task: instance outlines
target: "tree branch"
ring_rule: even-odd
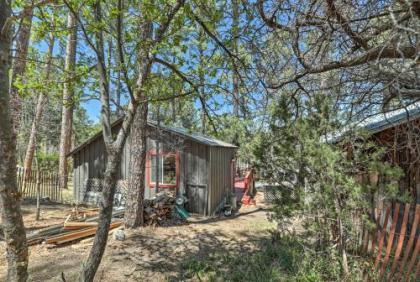
[[[125,51],[124,50],[124,43],[122,37],[122,25],[123,21],[122,17],[123,9],[122,0],[118,0],[118,6],[117,27],[117,41],[118,57],[120,66],[123,73],[124,78],[130,97],[132,101],[135,101],[135,99],[131,85],[128,75],[127,67],[125,62],[124,55]]]
[[[303,77],[309,74],[316,74],[325,72],[341,68],[346,68],[353,67],[368,63],[376,60],[387,59],[398,59],[407,58],[415,60],[419,62],[418,52],[414,46],[401,46],[397,48],[393,47],[386,47],[381,46],[372,48],[358,56],[353,57],[349,58],[345,58],[339,61],[334,61],[324,64],[306,69],[302,72],[287,80],[277,85],[269,86],[273,89],[278,89]]]
[[[347,19],[339,12],[334,3],[334,0],[327,0],[328,11],[335,17],[346,33],[352,40],[356,45],[358,47],[362,47],[366,50],[369,49],[367,42],[361,35],[357,33],[352,30]]]
[[[100,89],[101,93],[100,97],[101,105],[101,117],[103,130],[103,134],[104,140],[107,150],[110,148],[113,142],[111,125],[110,120],[110,113],[109,90],[107,76],[106,68],[104,60],[104,47],[102,30],[100,29],[95,32],[96,43],[97,67],[100,83]],[[101,8],[100,1],[97,1],[94,6],[94,17],[96,22],[99,23],[102,21],[102,13]]]
[[[176,4],[170,11],[165,22],[156,30],[156,35],[154,41],[158,43],[162,41],[163,37],[165,34],[170,25],[171,21],[172,21],[176,14],[184,4],[185,2],[185,0],[178,0]]]
[[[185,82],[191,86],[198,95],[197,95],[199,99],[206,116],[207,116],[211,124],[214,131],[215,132],[217,132],[217,129],[213,121],[213,120],[208,112],[204,97],[200,94],[199,87],[194,83],[174,65],[155,56],[154,61],[166,67],[172,71]]]

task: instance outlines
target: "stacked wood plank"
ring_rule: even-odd
[[[77,241],[94,235],[96,233],[98,226],[97,219],[98,221],[99,209],[97,208],[83,208],[75,206],[62,224],[55,225],[35,232],[27,236],[28,241],[28,245],[40,244],[41,243],[59,245]],[[161,192],[156,195],[153,199],[144,200],[144,214],[145,224],[153,226],[160,225],[165,225],[171,222],[173,218],[172,214],[175,206],[175,197],[169,193]],[[124,209],[120,209],[113,212],[113,220],[110,226],[110,230],[114,229],[122,225],[124,221],[116,218],[124,215]]]
[[[96,233],[98,226],[97,220],[98,220],[98,209],[86,209],[75,207],[69,214],[63,224],[55,225],[35,232],[26,237],[28,245],[33,245],[43,243],[57,245],[59,245],[77,241],[92,236]],[[122,225],[124,221],[114,218],[123,215],[124,210],[117,210],[113,212],[114,219],[110,226],[110,231]]]
[[[77,226],[77,223],[73,223],[73,228],[77,227],[78,229],[76,231],[68,232],[64,234],[61,234],[47,238],[44,243],[51,244],[60,245],[66,243],[91,236],[95,234],[97,230],[97,223],[95,222],[83,222],[81,223],[94,224],[90,227],[85,227],[89,225],[84,225],[80,223],[79,222]],[[110,230],[111,230],[122,225],[123,222],[120,220],[118,221],[112,222],[110,226]]]

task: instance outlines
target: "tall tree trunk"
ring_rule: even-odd
[[[144,224],[143,209],[145,178],[145,169],[133,169],[136,168],[146,168],[146,147],[147,139],[146,135],[141,133],[147,130],[148,103],[141,103],[138,107],[136,113],[135,120],[131,129],[131,145],[132,143],[131,152],[132,156],[130,166],[132,168],[131,173],[131,177],[128,191],[127,192],[127,201],[125,209],[125,214],[124,218],[126,227],[131,228],[135,228]]]
[[[11,14],[10,1],[4,0],[0,0],[0,155],[0,202],[3,226],[3,230],[7,247],[7,257],[8,266],[7,281],[26,281],[28,276],[27,272],[28,260],[28,251],[26,241],[26,236],[20,206],[20,194],[18,190],[16,179],[16,141],[12,126],[12,118],[10,114],[9,72],[10,68],[11,32],[10,28],[4,26]]]
[[[104,253],[108,237],[109,228],[112,216],[112,212],[115,189],[118,174],[118,170],[120,166],[122,150],[126,140],[127,132],[133,121],[133,114],[136,107],[135,103],[130,104],[128,113],[123,123],[123,127],[119,132],[116,140],[112,143],[112,137],[110,121],[110,116],[109,91],[105,66],[104,53],[104,45],[102,31],[98,30],[96,33],[97,66],[100,79],[101,103],[101,119],[103,127],[103,133],[107,154],[107,160],[106,169],[102,186],[102,199],[99,204],[100,206],[100,213],[98,223],[98,230],[96,233],[92,248],[86,261],[83,265],[79,280],[85,282],[91,282],[94,278]],[[102,18],[101,6],[99,0],[95,6],[95,18],[97,22],[101,22]],[[143,85],[142,77],[143,72],[139,72],[139,78],[136,86]],[[150,72],[150,61],[148,65],[148,69],[147,73]],[[138,92],[142,87],[138,87]]]
[[[32,25],[33,9],[32,1],[25,1],[28,3],[25,7],[22,12],[23,16],[20,24],[16,42],[16,50],[14,55],[14,59],[12,63],[12,72],[10,92],[11,96],[11,111],[13,122],[13,126],[15,135],[17,135],[18,130],[20,121],[21,101],[19,96],[18,89],[14,84],[18,78],[22,79],[24,75],[26,67],[26,62],[28,47],[30,39],[31,29]]]
[[[112,211],[116,182],[121,159],[121,153],[131,126],[136,123],[135,118],[142,115],[136,113],[138,107],[138,103],[142,104],[145,100],[145,95],[143,95],[143,88],[149,74],[153,60],[151,51],[155,44],[161,41],[166,30],[174,16],[184,3],[184,0],[178,0],[170,14],[170,18],[160,27],[159,32],[154,40],[152,36],[153,32],[152,28],[153,26],[151,21],[146,21],[140,16],[140,23],[139,27],[141,44],[138,53],[138,75],[134,93],[130,91],[133,95],[121,128],[118,133],[115,142],[113,139],[109,115],[110,111],[108,85],[107,81],[106,66],[104,59],[104,48],[102,30],[98,29],[95,34],[96,47],[88,40],[88,44],[94,47],[98,60],[97,65],[100,80],[101,102],[101,117],[103,132],[103,136],[108,158],[102,190],[102,199],[100,203],[100,214],[98,223],[99,227],[96,233],[93,245],[86,262],[83,266],[79,279],[84,282],[93,280],[102,258],[107,243],[108,233],[112,215]],[[102,21],[101,6],[101,2],[97,1],[95,7],[95,19],[98,23]],[[143,11],[141,2],[139,12]],[[146,135],[145,130],[141,134]]]
[[[142,102],[137,109],[134,121],[131,128],[131,139],[132,137],[131,148],[132,155],[131,162],[131,177],[128,191],[126,208],[125,213],[125,226],[129,228],[135,228],[143,224],[143,206],[145,183],[145,179],[144,175],[146,167],[146,152],[147,130],[148,103],[145,101],[147,97],[142,91],[144,85],[150,73],[152,59],[150,56],[149,48],[145,43],[145,46],[141,47],[138,53],[139,67],[138,65],[139,76],[136,83],[136,89],[141,91],[138,96]],[[152,39],[153,31],[153,26],[151,21],[144,21],[140,26],[141,36],[142,42],[147,42]]]
[[[238,42],[239,20],[239,9],[238,0],[232,0],[232,38],[233,38],[232,42],[232,46],[234,54],[237,55],[238,53]],[[239,83],[239,79],[238,77],[235,63],[232,58],[232,66],[233,70],[232,74],[233,94],[233,110],[235,117],[239,117],[240,113],[240,106]]]
[[[76,58],[77,38],[77,28],[75,16],[70,11],[68,14],[67,27],[69,30],[69,34],[67,38],[66,49],[65,69],[66,77],[66,82],[63,89],[61,131],[60,135],[59,156],[59,186],[62,190],[67,188],[68,172],[67,159],[67,155],[70,149],[71,145],[73,115],[74,103],[73,105],[74,89],[72,81],[74,74]]]
[[[115,191],[115,187],[117,180],[118,170],[120,166],[121,158],[121,150],[116,149],[107,150],[107,160],[106,169],[102,185],[102,199],[100,203],[100,212],[98,222],[98,228],[94,240],[92,248],[86,261],[83,265],[82,271],[79,278],[80,281],[93,281],[94,277],[102,258],[106,245],[108,237],[109,228],[112,216],[113,202]]]
[[[232,91],[233,97],[233,113],[236,118],[240,118],[240,104],[241,100],[239,90],[239,79],[237,71],[236,62],[232,58],[232,83],[233,87]],[[232,0],[232,46],[234,54],[237,55],[238,53],[239,19],[239,9],[238,0]],[[232,143],[239,146],[239,139],[238,141],[239,136],[238,132],[235,132],[232,138]]]
[[[45,106],[46,105],[47,97],[42,90],[40,94],[39,94],[36,108],[35,115],[32,125],[29,139],[25,156],[24,166],[25,170],[25,175],[24,179],[27,179],[27,174],[31,171],[32,167],[32,163],[34,155],[36,144],[37,134],[42,117]],[[55,39],[51,33],[48,45],[48,49],[46,57],[45,73],[44,76],[45,81],[48,81],[50,74],[52,60],[53,54],[54,43]]]
[[[159,155],[161,154],[160,151],[160,145],[159,138],[156,138],[155,142],[156,148],[156,154],[155,173],[155,193],[157,194],[159,191],[159,186],[160,172],[159,167],[160,169],[160,159]],[[157,108],[157,129],[159,133],[160,121],[160,106],[158,103]]]
[[[202,101],[201,120],[201,131],[204,135],[206,132],[206,100],[204,83],[205,81],[205,76],[204,72],[206,61],[205,63],[204,51],[201,43],[204,39],[205,41],[204,31],[200,30],[199,35],[199,42],[200,40],[199,49],[199,58],[200,62],[199,77],[200,84],[199,91],[201,93],[197,93],[201,96]]]
[[[339,250],[341,254],[341,264],[343,269],[344,275],[348,276],[349,270],[346,248],[346,243],[345,232],[342,220],[343,216],[342,204],[341,203],[340,197],[341,195],[338,190],[334,182],[333,185],[333,190],[335,194],[334,203],[337,216],[337,221],[339,236],[338,244]]]

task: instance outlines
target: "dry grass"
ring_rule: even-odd
[[[250,254],[259,250],[261,242],[270,238],[269,231],[274,228],[274,224],[268,221],[266,212],[255,207],[247,207],[242,209],[243,214],[236,217],[196,221],[187,225],[170,227],[146,228],[127,232],[127,239],[121,242],[113,240],[111,236],[102,262],[97,274],[96,281],[169,281],[192,280],[196,279],[188,270],[191,261],[205,261],[220,254],[239,255]],[[30,262],[29,267],[30,281],[56,281],[63,271],[68,281],[75,281],[79,272],[81,263],[88,253],[92,244],[92,240],[88,239],[78,243],[57,248],[50,248],[44,245],[37,245],[30,248]],[[38,223],[33,220],[33,207],[25,207],[25,223],[29,226],[48,225],[62,222],[70,206],[66,205],[62,205],[49,208],[44,207],[42,215],[43,220]],[[3,255],[0,259],[0,282],[4,277],[6,270],[5,259]],[[0,244],[0,251],[4,252],[4,244]]]

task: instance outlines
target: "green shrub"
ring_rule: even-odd
[[[36,169],[47,170],[53,171],[58,169],[59,159],[59,155],[57,152],[49,153],[40,152],[36,154],[36,158],[37,166],[35,166]]]
[[[242,253],[217,253],[205,258],[201,257],[191,258],[182,265],[185,275],[184,279],[190,279],[194,281],[253,281],[257,282],[284,281],[300,281],[304,282],[327,281],[363,281],[363,270],[362,265],[367,264],[363,258],[351,259],[350,264],[350,272],[348,276],[344,278],[338,254],[336,254],[334,249],[330,252],[316,252],[311,250],[311,246],[304,246],[296,237],[288,236],[277,240],[267,240],[262,242],[259,249],[252,251],[245,251]]]

